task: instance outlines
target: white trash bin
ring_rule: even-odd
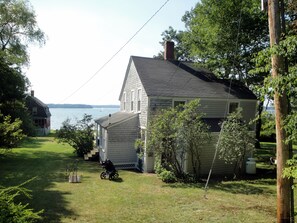
[[[249,174],[256,174],[256,162],[255,158],[248,158],[246,164],[246,173]]]

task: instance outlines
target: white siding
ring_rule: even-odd
[[[240,107],[241,106],[243,110],[242,114],[244,119],[245,119],[245,121],[249,122],[254,119],[255,119],[255,115],[257,106],[257,102],[255,101],[241,101],[240,103]],[[254,126],[255,128],[255,123]]]
[[[201,99],[200,102],[201,107],[200,108],[201,112],[206,116],[203,117],[208,118],[220,118],[225,117],[226,111],[227,100],[213,100]]]
[[[204,148],[202,150],[201,159],[200,157],[201,165],[201,172],[199,172],[203,175],[207,175],[209,173],[213,159],[215,151],[215,146],[217,142],[218,138],[218,133],[212,133],[212,138],[210,143]],[[212,174],[217,175],[227,174],[231,174],[233,173],[234,165],[227,164],[226,165],[224,161],[219,159],[217,155],[212,172]],[[192,171],[192,165],[189,156],[187,162],[188,167],[187,171],[191,173]]]
[[[139,135],[139,127],[138,129],[139,123],[138,116],[135,116],[135,117],[120,124],[108,128],[108,159],[110,159],[115,165],[118,164],[129,164],[127,163],[133,164],[137,162],[137,158],[136,151],[134,148],[134,143],[136,139]]]
[[[126,96],[126,109],[124,109],[124,100],[125,102],[124,93],[120,99],[121,107],[121,111],[132,112],[139,113],[140,125],[145,127],[147,122],[148,104],[148,97],[144,88],[141,82],[134,64],[133,61],[132,61],[128,71],[127,79],[126,80],[125,85],[123,88],[123,92],[125,92]],[[131,92],[134,91],[135,96],[137,96],[137,91],[141,89],[141,98],[140,111],[137,110],[137,97],[135,97],[134,96],[135,100],[133,104],[133,110],[131,110]]]

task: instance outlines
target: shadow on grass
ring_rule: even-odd
[[[275,180],[267,180],[263,181],[260,180],[256,181],[231,181],[218,183],[214,184],[210,184],[209,188],[212,189],[226,192],[234,194],[274,194],[276,193],[275,189],[273,189],[266,185],[275,185]],[[264,184],[262,183],[265,182]]]
[[[28,153],[16,153],[8,156],[1,160],[0,167],[1,171],[0,173],[1,185],[6,187],[19,185],[26,181],[35,177],[37,178],[23,186],[32,191],[32,199],[28,201],[23,198],[23,203],[30,203],[30,207],[37,211],[44,209],[44,213],[42,214],[43,220],[40,222],[60,222],[62,217],[68,216],[75,217],[76,215],[74,212],[67,208],[68,204],[64,197],[69,193],[53,190],[53,188],[55,182],[66,182],[65,177],[65,163],[69,161],[69,156],[57,152],[41,151],[35,151],[30,154]],[[35,145],[34,149],[38,147],[37,145],[43,141],[38,139],[36,143],[30,143],[31,146]]]
[[[23,140],[21,147],[22,145],[22,148],[31,148],[29,149],[36,148],[40,148],[43,142],[44,143],[50,140],[48,139],[50,138],[45,137],[43,138],[39,137],[37,138],[33,137],[29,137],[25,139],[24,138],[24,142]],[[17,147],[16,149],[18,149]]]
[[[116,178],[118,179],[111,180],[112,182],[121,183],[125,181],[120,177]]]
[[[246,175],[241,177],[243,178],[234,180],[232,179],[215,177],[211,179],[208,185],[208,189],[213,190],[217,190],[226,192],[234,194],[275,194],[276,192],[274,186],[276,185],[275,172],[268,173],[268,174],[264,173],[260,173],[255,175]],[[163,185],[163,187],[180,188],[191,188],[204,189],[206,184],[206,179],[205,179],[198,183],[175,183]]]

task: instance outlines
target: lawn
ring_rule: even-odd
[[[131,171],[119,170],[120,178],[117,182],[99,179],[100,167],[98,163],[79,160],[79,173],[82,177],[82,183],[69,183],[65,177],[65,167],[76,159],[70,146],[59,144],[51,137],[28,139],[21,148],[17,148],[5,156],[0,156],[0,173],[1,185],[8,186],[17,185],[29,179],[37,177],[25,186],[32,190],[33,197],[30,201],[31,207],[37,210],[44,209],[43,222],[87,222],[91,223],[106,222],[236,222],[276,222],[276,190],[274,175],[260,175],[248,180],[234,181],[212,181],[206,194],[203,184],[165,184],[153,174],[143,174]]]

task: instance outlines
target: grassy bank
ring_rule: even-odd
[[[142,174],[130,171],[119,171],[120,180],[116,182],[98,179],[101,169],[97,163],[79,160],[79,173],[82,177],[82,183],[70,184],[65,177],[65,166],[76,159],[69,146],[58,144],[50,137],[32,139],[25,142],[22,148],[13,149],[11,153],[4,157],[0,157],[0,173],[1,185],[8,186],[19,184],[35,176],[37,178],[26,186],[33,191],[33,197],[30,203],[35,210],[45,209],[43,222],[130,222],[275,222],[276,210],[276,196],[275,179],[269,175],[253,179],[237,181],[226,181],[212,182],[206,194],[204,190],[204,184],[164,184],[153,174]]]

